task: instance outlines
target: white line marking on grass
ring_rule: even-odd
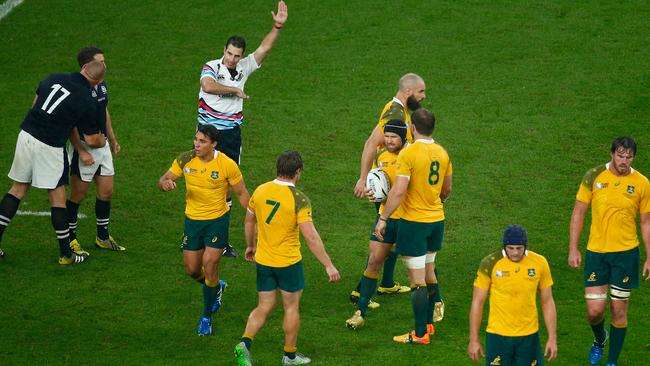
[[[12,10],[23,2],[23,0],[8,0],[1,5],[0,6],[0,20],[10,13],[11,11]]]
[[[29,216],[47,216],[47,217],[51,216],[51,212],[37,211],[38,212],[32,211],[28,211],[18,210],[16,215]],[[84,214],[81,213],[77,215],[79,219],[84,219],[88,217]]]

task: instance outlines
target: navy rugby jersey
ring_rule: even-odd
[[[99,132],[99,126],[97,122],[97,102],[91,97],[91,86],[84,76],[77,72],[70,74],[52,74],[39,83],[36,93],[38,97],[34,105],[27,114],[21,125],[22,129],[43,143],[55,147],[63,147],[73,128],[77,127],[81,135],[91,135]]]
[[[91,96],[95,99],[96,103],[97,121],[99,128],[103,135],[107,135],[106,116],[106,111],[108,103],[108,95],[106,82],[103,81],[91,90]]]

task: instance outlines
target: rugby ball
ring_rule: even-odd
[[[366,186],[373,194],[375,198],[374,202],[383,202],[387,198],[390,187],[389,179],[387,175],[384,171],[379,168],[374,168],[369,171],[366,182]]]

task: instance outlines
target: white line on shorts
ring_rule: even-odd
[[[27,211],[20,210],[16,211],[17,215],[28,216],[47,216],[47,217],[51,216],[51,212],[37,211]],[[85,214],[79,213],[78,216],[79,219],[84,219],[88,217]]]
[[[12,10],[23,2],[23,0],[8,0],[1,5],[0,6],[0,20],[10,13],[11,11]]]

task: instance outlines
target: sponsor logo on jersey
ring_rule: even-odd
[[[595,272],[591,272],[591,273],[588,278],[587,281],[588,282],[595,282],[596,280],[596,276]]]
[[[500,356],[497,356],[490,364],[490,365],[495,366],[500,366],[501,364],[501,360]]]
[[[633,186],[629,186],[628,184],[627,189],[627,193],[630,193],[631,194],[635,192],[635,187]]]
[[[212,171],[210,176],[211,176],[212,179],[218,179],[219,177],[219,172],[217,171]]]
[[[608,187],[608,183],[602,183],[598,182],[595,184],[595,188],[598,189],[602,189],[600,188],[604,189]]]
[[[510,276],[510,272],[509,271],[505,271],[497,270],[495,274],[496,274],[496,277],[506,277]]]
[[[97,97],[97,93],[96,90],[93,89],[91,92],[92,97],[95,98]]]
[[[101,88],[102,93],[105,94],[107,93],[107,89],[105,85],[102,85]]]
[[[535,268],[528,268],[528,276],[530,277],[534,277],[536,274]]]

